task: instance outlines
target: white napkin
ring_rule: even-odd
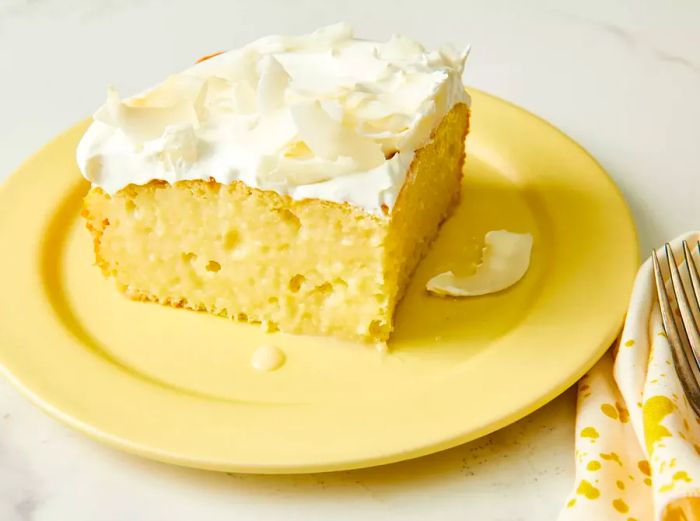
[[[689,405],[675,372],[670,347],[665,335],[655,294],[652,263],[650,258],[642,265],[636,279],[624,328],[619,343],[579,382],[576,425],[576,479],[573,489],[560,514],[559,521],[604,521],[608,520],[641,521],[700,520],[700,422]],[[681,240],[698,241],[699,233],[691,233],[678,238],[671,243],[677,260],[683,259]]]

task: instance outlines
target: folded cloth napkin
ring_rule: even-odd
[[[642,266],[636,279],[624,328],[619,342],[578,384],[575,450],[576,476],[574,487],[559,516],[559,521],[603,521],[610,520],[639,521],[700,520],[700,422],[689,405],[674,369],[670,346],[664,332],[656,296],[652,263],[650,258]],[[680,237],[671,243],[676,259],[682,259],[682,240],[697,241],[700,234],[692,233]]]

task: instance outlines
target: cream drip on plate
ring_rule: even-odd
[[[252,187],[275,191],[298,199],[315,198],[353,204],[380,216],[384,206],[392,209],[416,150],[428,142],[432,130],[456,103],[470,103],[460,78],[468,51],[459,52],[448,46],[432,52],[406,37],[396,35],[384,43],[355,39],[349,25],[340,23],[303,36],[272,36],[215,56],[174,75],[153,88],[126,100],[110,87],[106,103],[94,114],[94,121],[78,145],[77,158],[81,172],[93,185],[112,195],[129,184],[144,185],[151,181],[213,180],[225,184],[239,180]]]
[[[274,346],[266,345],[262,345],[253,352],[251,359],[251,364],[254,369],[261,371],[272,371],[277,369],[283,365],[286,360],[286,357],[283,351]]]

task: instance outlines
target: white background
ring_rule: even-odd
[[[638,225],[643,252],[684,231],[700,227],[700,2],[692,0],[670,2],[589,0],[579,2],[539,1],[488,2],[436,0],[217,1],[151,0],[0,0],[0,180],[55,134],[88,115],[103,101],[107,84],[115,84],[123,94],[135,92],[213,51],[232,48],[269,33],[302,33],[339,20],[351,21],[360,37],[383,39],[398,31],[431,46],[447,42],[473,46],[464,81],[514,102],[551,121],[587,148],[611,174],[629,202]],[[334,474],[279,477],[225,475],[182,469],[146,461],[105,448],[55,423],[27,403],[5,382],[0,380],[0,521],[151,521],[269,519],[311,520],[380,519],[423,520],[428,516],[446,520],[553,520],[573,479],[573,429],[575,394],[571,391],[517,424],[477,441],[443,453],[387,467]]]

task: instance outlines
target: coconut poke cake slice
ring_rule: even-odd
[[[207,312],[292,333],[326,335],[381,344],[391,336],[394,310],[414,270],[460,195],[465,138],[469,124],[469,99],[460,80],[466,55],[447,47],[433,52],[404,37],[395,36],[385,43],[355,39],[349,26],[340,23],[304,36],[269,36],[238,49],[213,55],[137,96],[123,99],[112,88],[79,145],[76,157],[82,173],[92,184],[82,212],[93,238],[97,264],[128,297]]]

